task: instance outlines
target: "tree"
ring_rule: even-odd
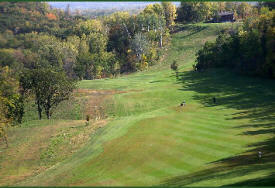
[[[68,42],[64,42],[63,41],[61,50],[62,56],[63,68],[67,76],[71,78],[75,78],[77,77],[75,72],[74,69],[74,68],[76,65],[78,53],[79,40],[76,40],[76,43]]]
[[[67,4],[65,11],[66,18],[67,17],[71,16],[70,4]]]
[[[170,67],[174,72],[175,70],[177,80],[178,78],[178,65],[175,59],[172,64],[171,63]]]
[[[128,28],[130,16],[128,12],[117,12],[113,14],[106,18],[105,22],[109,29],[108,38],[108,43],[107,45],[108,51],[113,51],[113,50],[120,56],[123,54],[125,54],[131,38],[133,34],[134,33],[130,33]]]
[[[107,29],[101,20],[95,19],[89,19],[91,20],[83,21],[82,21],[77,24],[76,25],[73,30],[74,30],[74,32],[77,36],[81,37],[83,34],[88,35],[91,33],[98,32],[98,33],[107,34]]]
[[[162,6],[164,11],[164,14],[166,22],[166,26],[169,28],[175,24],[174,21],[176,17],[176,6],[174,5],[170,2],[162,2]]]
[[[149,44],[147,38],[141,33],[137,33],[134,38],[131,42],[131,47],[134,52],[139,60],[141,60],[142,55],[146,53],[147,52],[149,48]]]
[[[6,110],[5,117],[12,123],[21,123],[24,112],[23,97],[20,95],[19,90],[19,84],[15,76],[14,70],[13,72],[9,67],[5,66],[7,67],[0,67],[0,95],[3,99],[2,102],[5,107],[3,108]]]
[[[108,38],[107,37],[106,35],[99,33],[91,33],[91,34],[87,36],[87,38],[89,45],[89,50],[91,54],[100,53],[104,51],[106,51]]]
[[[273,10],[275,7],[275,2],[269,1],[265,1],[267,2],[263,2],[259,3],[260,7],[267,7],[270,9],[268,10]]]
[[[66,76],[64,72],[62,72],[47,68],[41,68],[39,69],[26,70],[22,75],[20,81],[21,85],[25,92],[29,92],[34,94],[38,112],[39,119],[43,118],[42,117],[42,109],[44,108],[47,118],[50,119],[52,113],[52,109],[58,105],[62,100],[67,100],[75,87],[75,83]]]
[[[178,65],[176,61],[174,60],[170,67],[173,71],[177,71],[178,69]]]
[[[91,79],[92,77],[90,69],[92,65],[92,57],[89,51],[89,46],[88,42],[86,38],[87,38],[85,34],[83,34],[80,41],[79,40],[78,53],[77,59],[76,66],[75,64],[74,70],[79,79]]]
[[[8,147],[7,130],[7,128],[9,124],[10,120],[6,118],[5,114],[7,114],[7,110],[5,104],[3,104],[7,101],[6,100],[5,98],[1,96],[1,92],[0,95],[0,138],[2,138],[6,144],[6,147]]]
[[[163,46],[163,36],[166,30],[165,23],[165,21],[163,17],[159,17],[157,24],[158,31],[159,35],[159,47],[162,48]]]
[[[163,8],[159,3],[154,3],[156,4],[150,4],[146,6],[142,13],[145,14],[157,14],[158,16],[162,16],[164,15]]]
[[[14,74],[11,69],[7,66],[5,67],[0,67],[0,136],[4,141],[8,147],[7,133],[7,129],[9,125],[11,125],[15,123],[21,123],[22,118],[24,111],[22,98],[18,92],[19,88],[17,87],[19,86],[17,81],[14,77]]]
[[[237,13],[240,18],[243,19],[250,15],[251,15],[252,11],[252,9],[251,5],[247,4],[249,3],[243,2],[238,6],[237,11]]]
[[[200,6],[203,3],[201,2],[181,2],[181,5],[178,10],[178,21],[183,22],[189,23],[190,22],[198,22],[203,20],[204,19],[202,13],[201,15],[202,10]]]

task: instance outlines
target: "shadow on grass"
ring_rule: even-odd
[[[177,82],[183,86],[180,90],[185,91],[194,91],[198,94],[194,95],[194,99],[199,101],[207,108],[218,105],[222,107],[240,110],[240,112],[228,115],[228,119],[246,119],[249,123],[245,125],[240,125],[233,128],[243,130],[242,135],[250,135],[252,140],[254,136],[265,134],[271,135],[271,138],[263,141],[248,145],[246,151],[235,156],[212,162],[207,169],[188,174],[171,178],[163,182],[162,185],[171,186],[184,186],[209,180],[222,180],[240,177],[246,175],[259,172],[264,170],[270,173],[266,176],[251,180],[240,181],[234,184],[224,186],[257,185],[275,185],[275,125],[275,80],[263,79],[237,75],[226,70],[220,69],[214,69],[203,72],[196,72],[192,71],[179,73]],[[216,97],[217,103],[213,105],[212,97]],[[260,150],[262,153],[262,158],[259,160],[258,153]],[[252,127],[257,130],[244,130]]]
[[[270,186],[274,186],[275,184],[275,173],[272,173],[268,176],[263,178],[259,178],[251,180],[244,181],[239,183],[227,185],[230,186],[263,186],[261,185]]]
[[[177,25],[173,28],[175,29],[170,33],[175,33],[187,30],[191,31],[190,32],[190,34],[184,36],[181,38],[186,38],[202,31],[206,29],[208,26],[191,25]]]

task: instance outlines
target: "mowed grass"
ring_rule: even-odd
[[[213,40],[221,29],[233,27],[231,24],[198,24],[194,25],[179,26],[178,30],[183,30],[173,34],[171,45],[162,62],[146,71],[123,76],[113,79],[106,79],[80,82],[80,88],[103,90],[124,90],[124,93],[117,94],[103,104],[108,115],[108,124],[91,135],[91,140],[80,151],[73,154],[73,156],[57,164],[47,171],[20,183],[17,185],[79,185],[83,186],[92,185],[102,185],[107,186],[114,185],[140,186],[147,185],[191,186],[254,185],[273,185],[275,172],[275,141],[274,137],[275,109],[275,87],[274,80],[268,80],[237,75],[226,70],[210,70],[200,73],[192,71],[196,52],[206,41]],[[181,65],[178,77],[169,68],[174,59]],[[185,107],[178,106],[183,100],[187,101]],[[258,151],[263,152],[263,157],[258,160]],[[217,99],[217,104],[213,104],[212,99],[214,95]]]

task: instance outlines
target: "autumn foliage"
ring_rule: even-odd
[[[47,15],[46,13],[46,17],[50,20],[57,20],[57,19],[56,15],[52,13],[48,13]]]

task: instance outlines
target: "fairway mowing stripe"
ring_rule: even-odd
[[[218,153],[222,153],[224,156],[224,152],[203,146],[202,147],[202,143],[197,144],[191,143],[184,141],[183,142],[178,140],[179,139],[173,139],[173,140],[175,144],[173,145],[174,147],[161,144],[160,145],[158,141],[157,143],[158,147],[156,148],[162,148],[157,151],[162,154],[161,157],[165,159],[173,159],[177,160],[180,158],[181,160],[181,156],[190,156],[190,158],[195,159],[194,155],[191,155],[192,150],[197,152],[200,159],[205,157],[210,158],[208,157],[212,158],[215,157],[211,154],[214,152]],[[161,139],[161,143],[163,143],[171,141],[171,139],[166,137]],[[186,148],[190,149],[188,150],[190,151],[185,151]],[[201,160],[196,161],[199,162],[201,162]],[[171,138],[175,138],[174,136]],[[191,145],[192,147],[188,146]],[[195,164],[194,162],[193,165]]]
[[[111,180],[115,182],[119,182],[121,183],[116,185],[125,186],[127,185],[127,181],[133,183],[134,181],[136,185],[143,185],[143,182],[141,181],[137,181],[136,177],[135,176],[131,176],[130,173],[134,171],[131,168],[127,167],[128,168],[124,170],[116,169],[118,170],[109,169],[111,170],[106,170],[106,172],[102,177],[109,177],[108,180]],[[93,179],[87,182],[102,182],[101,177],[98,177],[95,179]],[[126,171],[128,172],[125,172]],[[125,183],[122,183],[123,182]]]
[[[179,160],[178,156],[182,156],[182,151],[176,150],[175,151],[175,147],[177,147],[178,146],[172,147],[168,147],[167,145],[167,147],[161,144],[158,143],[160,142],[156,142],[153,147],[154,147],[153,149],[157,150],[158,154],[161,153],[161,156],[157,157],[159,156],[154,156],[154,154],[151,155],[152,158],[155,158],[153,159],[151,159],[150,162],[153,160],[153,161],[158,160],[162,160],[163,162],[163,159],[161,158],[167,159],[171,159],[171,158],[175,159],[171,161],[178,162],[179,162]],[[193,164],[189,166],[194,166],[194,164]],[[158,148],[162,148],[162,150],[160,149]],[[156,152],[151,152],[153,153],[157,152],[155,151]],[[163,138],[162,140],[164,140]],[[165,163],[164,161],[163,163]],[[175,164],[174,166],[176,166]]]
[[[197,113],[191,114],[195,117],[197,118],[195,119],[199,119],[203,116],[205,120],[212,122],[213,122],[217,121],[217,117],[221,117],[219,118],[225,120],[229,121],[228,118],[228,114],[224,114],[224,112],[216,113],[217,112],[213,112],[209,113],[211,112],[205,110],[201,111],[200,112],[200,113],[195,114]]]
[[[207,130],[219,131],[223,131],[227,129],[233,128],[236,125],[229,126],[225,126],[225,124],[227,125],[231,125],[227,123],[221,123],[225,121],[223,120],[220,122],[216,120],[214,121],[209,121],[204,119],[204,117],[202,117],[199,119],[195,117],[194,118],[191,114],[186,115],[188,116],[187,118],[183,117],[175,118],[175,122],[176,121],[184,123],[187,122],[191,122],[195,124],[196,124],[202,128],[209,129]],[[214,126],[209,126],[212,125]],[[203,126],[204,125],[206,126]]]
[[[231,132],[229,129],[228,132],[222,131],[224,132],[217,132],[219,131],[213,132],[209,131],[209,129],[208,129],[203,126],[198,126],[198,124],[195,124],[194,126],[194,122],[186,122],[184,126],[181,127],[184,128],[184,130],[190,132],[194,134],[195,133],[199,133],[196,135],[204,135],[209,138],[213,139],[222,140],[221,142],[226,143],[230,142],[232,146],[233,147],[238,146],[241,140],[242,142],[243,140],[243,136],[231,135],[230,136]],[[211,138],[210,136],[211,134]]]
[[[125,177],[134,181],[136,185],[148,185],[148,182],[154,182],[158,181],[159,177],[146,173],[143,168],[136,168],[130,167],[129,166],[124,170],[122,170],[123,176],[116,178],[119,179]],[[130,182],[132,183],[131,180]],[[130,168],[130,170],[128,169]]]
[[[179,134],[178,133],[178,138],[182,139],[182,141],[189,144],[189,145],[193,145],[193,150],[195,150],[203,152],[208,152],[215,153],[214,156],[218,156],[217,155],[221,156],[228,155],[232,154],[232,152],[236,151],[236,147],[232,147],[224,146],[222,143],[221,145],[219,140],[213,140],[202,137],[185,135],[184,136]],[[200,145],[203,145],[203,147],[199,146],[194,144],[194,142],[199,142]],[[231,142],[227,142],[228,145]],[[238,146],[237,148],[239,148]]]
[[[236,143],[232,143],[235,138],[229,139],[228,141],[224,141],[223,138],[224,138],[223,135],[217,137],[222,137],[219,139],[209,137],[209,132],[204,133],[206,132],[201,131],[198,129],[194,131],[195,130],[190,129],[190,130],[182,128],[179,128],[180,131],[176,131],[174,132],[174,136],[177,136],[181,138],[192,138],[199,141],[199,140],[205,143],[212,143],[210,144],[214,147],[223,147],[224,148],[226,144],[226,148],[229,148],[233,150],[240,147],[240,144]],[[183,134],[181,133],[179,132],[183,132]],[[197,133],[199,134],[194,134]],[[213,135],[216,136],[218,135]],[[219,149],[221,148],[217,148]]]
[[[137,172],[138,170],[140,175],[141,174],[140,178],[144,179],[143,178],[144,175],[148,177],[149,175],[149,177],[153,177],[153,178],[155,182],[159,180],[160,178],[167,177],[171,176],[172,174],[164,170],[159,168],[160,167],[150,165],[150,163],[148,163],[144,165],[143,164],[142,168],[137,168]]]
[[[195,126],[195,127],[210,131],[216,132],[218,133],[222,133],[229,130],[235,130],[231,127],[225,127],[221,128],[220,125],[220,124],[224,124],[226,123],[219,122],[215,122],[215,123],[202,120],[202,118],[199,122],[198,120],[194,118],[191,118],[186,121],[181,121],[183,125],[184,124],[185,125],[187,123],[191,125],[189,126]],[[180,121],[179,119],[178,121]]]
[[[204,117],[203,117],[199,119],[192,117],[188,116],[188,119],[183,117],[182,117],[178,118],[174,118],[175,120],[173,121],[177,122],[181,122],[185,125],[187,123],[195,126],[196,127],[201,128],[207,130],[211,130],[215,132],[228,134],[227,132],[229,131],[238,133],[242,132],[235,129],[233,128],[236,126],[241,124],[236,123],[232,124],[227,121],[229,120],[224,120],[218,121],[216,120],[215,122],[211,121],[204,120]],[[222,127],[221,128],[221,124],[225,125],[227,126]],[[181,118],[183,119],[181,120],[180,118]],[[183,121],[186,120],[188,121]]]
[[[164,170],[171,175],[173,175],[177,173],[187,173],[188,171],[181,168],[179,168],[176,166],[162,160],[155,160],[148,163],[148,165],[149,167],[156,168],[160,170]]]
[[[221,172],[217,172],[215,176],[212,176],[210,180],[206,179],[207,180],[200,180],[200,181],[189,184],[187,185],[190,186],[213,186],[213,183],[216,183],[214,184],[215,186],[220,185],[226,185],[231,184],[235,182],[240,182],[246,180],[253,180],[270,175],[270,171],[268,170],[261,170],[249,171],[249,167],[247,170],[249,172],[242,172],[243,168],[244,169],[246,168],[241,167],[239,168],[235,168],[226,170]],[[237,176],[234,177],[234,174],[240,174],[241,172],[241,175]],[[250,167],[255,168],[255,164]]]
[[[200,133],[196,136],[199,136],[203,142],[207,140],[209,140],[206,142],[214,143],[218,141],[216,140],[219,140],[220,143],[219,144],[215,144],[215,146],[221,146],[223,144],[229,144],[234,146],[230,146],[229,148],[237,148],[235,147],[240,145],[238,144],[231,144],[232,142],[230,138],[229,142],[228,142],[221,140],[214,138],[208,138],[207,136],[209,136],[209,132],[205,132],[198,129],[191,129],[187,127],[189,126],[176,126],[178,127],[173,126],[171,127],[170,125],[170,129],[172,128],[177,129],[171,134],[176,135],[178,135],[182,137],[182,136],[189,137],[188,135],[194,135],[195,132]],[[220,136],[217,137],[225,138],[222,135]],[[187,136],[185,133],[187,132],[189,132]],[[216,135],[215,135],[213,136],[218,136]],[[203,135],[206,135],[206,137],[205,136]],[[221,142],[222,144],[220,144]],[[180,133],[181,132],[183,133]]]
[[[176,142],[180,145],[178,147],[182,148],[182,152],[180,153],[184,153],[184,156],[189,156],[193,158],[197,158],[194,156],[198,156],[199,159],[205,158],[209,159],[210,158],[217,158],[215,157],[220,156],[222,157],[226,155],[228,155],[232,153],[231,151],[224,151],[222,150],[226,147],[218,146],[219,145],[212,143],[214,142],[205,142],[205,139],[198,137],[189,136],[185,135],[183,136],[179,134],[181,136],[179,136],[181,140],[177,140],[176,138]],[[174,150],[170,150],[173,148],[168,148],[165,150],[160,150],[162,151],[166,151],[166,153],[170,153],[169,155],[171,156],[171,153],[175,153],[174,152]],[[196,155],[193,154],[191,155],[189,154],[193,153],[195,152],[198,154]],[[178,136],[175,133],[174,137]],[[185,151],[185,149],[187,149],[190,151]],[[180,155],[174,155],[177,156],[182,156]]]
[[[243,140],[242,136],[232,136],[230,135],[226,132],[219,132],[214,128],[211,129],[212,130],[215,132],[207,131],[210,128],[204,127],[206,126],[201,126],[192,121],[188,121],[183,123],[181,124],[183,125],[173,125],[169,126],[169,129],[173,129],[172,128],[176,129],[175,132],[178,132],[179,130],[182,132],[188,131],[189,132],[193,134],[198,133],[198,135],[205,135],[207,136],[211,139],[221,139],[223,140],[219,142],[222,142],[226,144],[228,144],[228,142],[232,145],[233,145],[232,148],[239,146],[239,142]],[[169,120],[166,119],[162,121],[162,123],[166,121],[167,121],[167,124],[173,122],[179,122],[181,121],[177,119]],[[211,134],[212,136],[213,137],[209,137]],[[200,129],[202,128],[206,130],[204,130]],[[228,141],[226,141],[227,139]]]
[[[124,177],[127,177],[127,179],[131,179],[135,181],[142,182],[141,186],[142,185],[144,185],[144,181],[146,178],[148,182],[153,182],[157,181],[159,177],[149,174],[150,173],[152,173],[152,170],[154,170],[161,173],[165,173],[164,172],[158,169],[153,168],[149,168],[149,172],[149,173],[148,172],[148,169],[144,169],[144,167],[148,165],[144,164],[142,165],[140,165],[139,168],[135,167],[131,167],[127,166],[128,167],[123,169],[125,170],[119,171],[123,173],[123,175],[116,178],[117,180],[118,178],[120,179]]]
[[[206,107],[202,106],[200,109],[200,112],[202,112],[202,114],[194,114],[192,115],[200,117],[201,115],[205,115],[207,119],[208,118],[210,120],[214,120],[218,117],[216,116],[220,116],[229,115],[224,113],[226,112],[220,111],[216,111],[219,110],[214,107]],[[200,103],[199,103],[199,104],[203,105]],[[206,112],[208,114],[205,114]],[[204,111],[205,113],[203,113]]]
[[[205,144],[205,141],[207,141],[206,143],[212,144],[212,148],[214,145],[214,147],[218,147],[219,150],[225,147],[223,146],[225,145],[215,143],[218,141],[216,139],[212,139],[201,137],[197,138],[199,137],[196,137],[196,140],[202,140]],[[222,141],[222,143],[231,145],[230,142],[226,142]],[[179,131],[174,131],[174,135],[175,135],[179,134]],[[193,137],[192,137],[185,135],[186,138],[195,138]],[[232,146],[228,148],[234,148],[235,150],[236,146]],[[182,137],[184,138],[182,134],[180,134],[181,139]],[[224,156],[224,152],[223,151],[222,156]],[[180,126],[178,129],[181,128]],[[213,151],[217,152],[216,150]],[[222,148],[219,147],[222,146]],[[214,143],[216,144],[213,144]]]

